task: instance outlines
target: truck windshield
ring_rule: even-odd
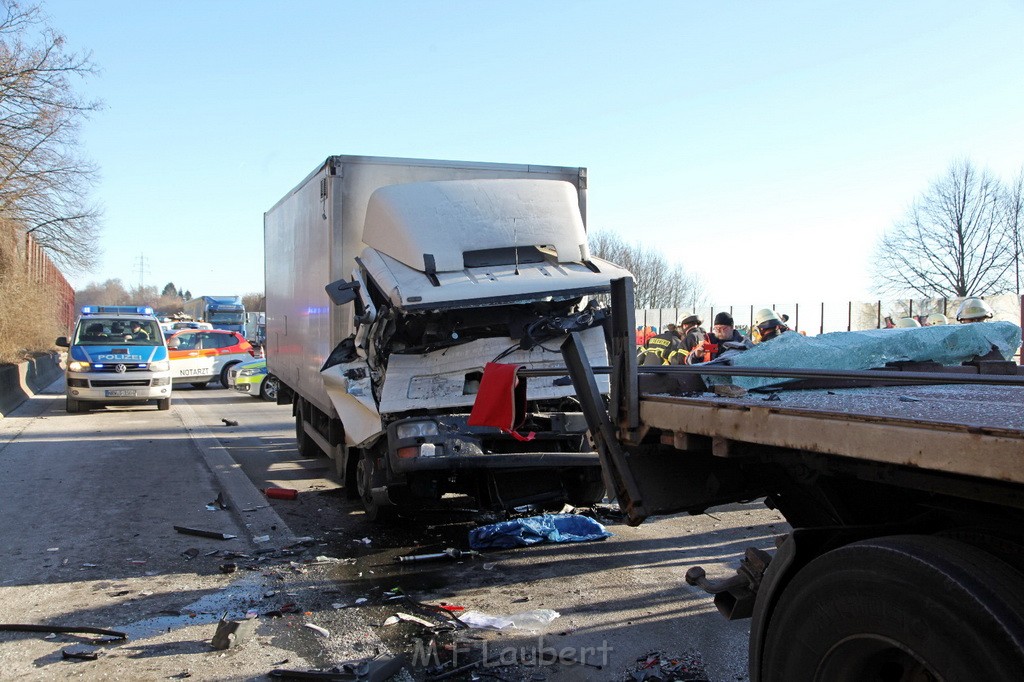
[[[244,322],[242,313],[236,312],[212,312],[209,318],[209,322],[213,323],[224,324],[242,325]]]
[[[75,345],[97,346],[102,345],[155,346],[164,344],[164,337],[156,320],[129,320],[113,318],[97,318],[91,317],[80,321],[74,340]]]

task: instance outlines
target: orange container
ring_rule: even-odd
[[[298,491],[294,489],[278,488],[268,488],[264,490],[265,495],[269,498],[275,499],[294,500],[297,498]]]

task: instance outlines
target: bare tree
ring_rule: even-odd
[[[266,310],[266,300],[265,295],[261,292],[251,292],[242,295],[242,300],[247,312],[262,312]]]
[[[84,99],[74,91],[71,80],[96,74],[90,53],[66,53],[64,36],[49,26],[38,5],[22,5],[15,0],[0,0],[0,217],[30,233],[56,264],[74,269],[89,269],[96,257],[99,210],[86,199],[96,179],[96,168],[77,154],[80,121],[99,108],[99,102]]]
[[[657,250],[638,244],[629,244],[618,235],[609,231],[594,231],[589,234],[589,246],[593,254],[627,269],[633,274],[635,282],[635,303],[638,308],[673,308],[686,307],[693,308],[704,303],[706,297],[703,284],[697,277],[686,273],[681,265],[669,263]]]
[[[933,181],[925,193],[914,202],[906,216],[881,237],[876,251],[875,278],[877,291],[886,294],[917,294],[921,296],[951,298],[1002,293],[1009,289],[1007,277],[1013,262],[1007,234],[1006,217],[1001,200],[1003,191],[999,180],[986,171],[976,169],[968,159],[953,162],[945,175]]]
[[[1024,255],[1024,216],[1024,167],[1022,167],[1018,174],[1007,189],[1005,196],[1005,217],[1008,236],[1011,241],[1011,249],[1013,256],[1013,268],[1014,290],[1017,295],[1021,296],[1022,284],[1021,260]]]
[[[131,295],[126,288],[121,279],[109,279],[102,283],[90,283],[80,290],[76,290],[75,295],[76,306],[95,305],[129,305],[133,303]]]

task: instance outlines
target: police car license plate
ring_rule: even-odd
[[[113,389],[105,391],[105,397],[137,397],[137,390],[133,389]]]

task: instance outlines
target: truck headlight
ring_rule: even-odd
[[[154,361],[149,364],[149,369],[154,372],[162,372],[170,370],[170,364],[169,360],[163,360],[161,361]]]
[[[75,361],[71,361],[68,366],[68,370],[72,372],[85,372],[89,371],[90,367],[90,362]]]
[[[432,421],[421,421],[417,422],[409,422],[397,425],[396,434],[399,439],[432,436],[438,435],[439,431],[436,423]]]

